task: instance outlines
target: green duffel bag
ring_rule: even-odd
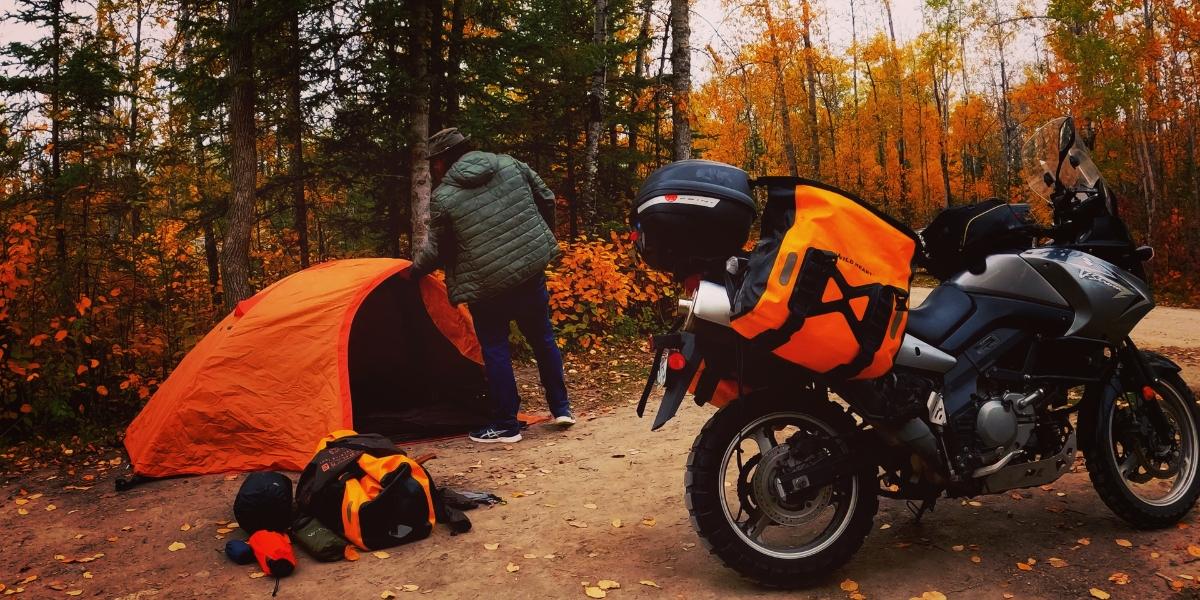
[[[345,555],[345,550],[348,542],[335,532],[321,524],[319,520],[313,517],[303,516],[295,521],[292,528],[293,533],[292,538],[303,550],[315,559],[322,562],[330,562],[342,560]]]

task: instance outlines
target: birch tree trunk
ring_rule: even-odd
[[[410,254],[427,243],[429,233],[429,204],[431,193],[431,180],[428,158],[427,139],[429,135],[430,88],[429,75],[429,53],[431,25],[431,12],[436,0],[411,0],[413,20],[410,24],[410,51],[413,85],[410,119],[411,155],[411,190],[410,197],[411,225]]]
[[[672,117],[673,137],[672,154],[673,160],[683,160],[691,158],[692,136],[690,125],[690,91],[691,87],[690,32],[690,9],[689,0],[671,0],[670,18],[673,31],[672,52],[671,58],[673,91],[672,106]]]
[[[588,96],[588,117],[585,142],[583,196],[583,202],[589,222],[594,222],[597,212],[597,189],[599,145],[604,126],[603,115],[607,54],[606,46],[607,38],[607,0],[594,0],[593,37],[593,46],[600,52],[601,56],[593,71]]]

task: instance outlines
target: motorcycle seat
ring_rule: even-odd
[[[933,290],[920,306],[909,310],[906,332],[927,343],[937,346],[947,339],[954,330],[969,316],[973,309],[973,303],[970,296],[954,285],[943,284]]]

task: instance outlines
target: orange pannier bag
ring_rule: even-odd
[[[906,321],[913,260],[919,243],[916,233],[851,194],[817,182],[797,178],[771,177],[757,180],[756,185],[768,188],[768,200],[763,215],[760,239],[751,256],[747,276],[734,299],[731,326],[753,346],[832,379],[869,379],[888,373],[901,344]]]

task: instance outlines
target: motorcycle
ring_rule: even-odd
[[[645,258],[671,256],[688,293],[679,302],[682,317],[671,332],[654,337],[655,361],[637,412],[642,417],[652,389],[665,388],[653,429],[668,423],[689,390],[697,403],[720,406],[695,437],[686,463],[685,500],[693,526],[709,551],[739,574],[772,586],[802,587],[849,562],[871,531],[879,497],[907,500],[919,519],[941,498],[971,497],[1048,484],[1070,471],[1080,450],[1095,491],[1113,512],[1138,529],[1170,527],[1188,513],[1200,495],[1200,412],[1176,364],[1161,354],[1139,350],[1128,334],[1155,305],[1141,264],[1154,256],[1151,248],[1136,246],[1119,216],[1117,203],[1067,116],[1038,128],[1024,148],[1025,178],[1034,191],[1051,203],[1054,224],[1043,229],[1022,218],[1021,206],[999,203],[983,212],[1017,217],[934,218],[939,230],[926,229],[923,262],[942,281],[918,307],[908,310],[906,331],[890,373],[867,381],[833,381],[748,346],[730,326],[732,297],[747,275],[748,256],[735,247],[745,241],[754,205],[745,189],[724,195],[734,204],[705,195],[710,183],[692,185],[686,194],[657,195],[634,206],[637,245]],[[680,236],[647,241],[637,219],[647,205],[688,205],[709,220],[679,220]],[[691,172],[711,182],[719,164],[689,160]],[[724,372],[705,384],[699,370]],[[718,243],[728,254],[696,250]]]

